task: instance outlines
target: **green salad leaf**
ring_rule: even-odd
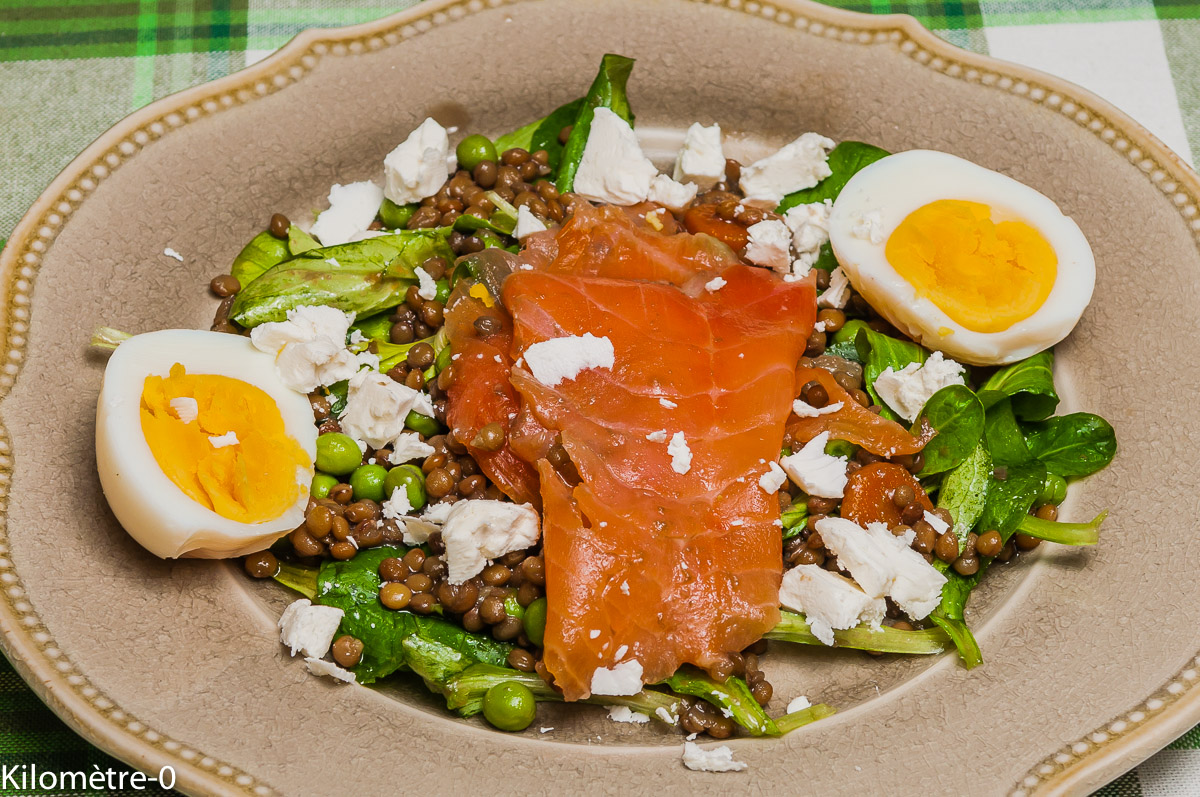
[[[917,344],[890,337],[872,329],[859,319],[844,326],[838,336],[851,327],[860,360],[864,366],[864,386],[874,401],[882,407],[881,415],[890,419],[898,421],[902,420],[881,398],[875,390],[874,383],[881,374],[890,367],[895,371],[899,371],[911,363],[924,363],[929,356],[929,352]]]
[[[989,495],[989,484],[993,478],[992,461],[989,453],[981,443],[977,443],[971,453],[959,464],[947,473],[942,482],[937,501],[938,506],[947,509],[951,514],[955,531],[961,550],[969,533],[984,512]]]
[[[875,652],[925,655],[941,653],[950,639],[940,629],[906,630],[883,626],[878,629],[863,625],[854,628],[834,631],[835,646]],[[768,639],[810,645],[824,645],[811,631],[807,620],[803,614],[782,610],[780,614],[780,622],[763,636]]]
[[[438,228],[399,232],[345,244],[308,250],[275,266],[237,293],[229,317],[244,327],[253,327],[265,322],[282,321],[289,310],[306,305],[327,305],[362,316],[369,316],[400,304],[407,288],[415,279],[414,269],[430,257],[441,256],[452,262],[454,255],[448,244],[449,229]]]
[[[388,312],[383,312],[356,321],[350,328],[351,334],[356,330],[369,340],[373,340],[381,344],[390,344],[390,331],[392,324]]]
[[[877,146],[855,141],[842,141],[829,152],[828,165],[832,174],[812,188],[799,190],[785,196],[775,211],[781,213],[795,206],[835,199],[852,176],[865,167],[891,154]]]
[[[925,420],[937,433],[923,448],[924,465],[919,475],[923,477],[951,470],[965,460],[975,449],[983,432],[985,414],[983,406],[973,391],[964,385],[953,384],[942,388],[929,398],[915,421],[914,430]]]
[[[744,680],[735,676],[729,677],[725,683],[717,682],[701,671],[689,665],[685,665],[662,683],[677,693],[700,697],[715,706],[755,736],[769,735],[774,736],[780,735],[780,730],[753,697],[748,686]]]
[[[234,259],[230,272],[239,282],[243,289],[259,276],[291,256],[287,242],[277,238],[268,231],[262,231],[249,241]]]
[[[1059,402],[1053,380],[1053,368],[1054,356],[1052,350],[1047,350],[995,371],[979,390],[978,395],[985,409],[1005,398],[1011,398],[1015,417],[1024,421],[1042,420],[1052,414]]]
[[[1099,528],[1109,513],[1105,510],[1086,523],[1070,523],[1045,520],[1029,515],[1022,517],[1017,527],[1017,531],[1032,537],[1061,544],[1077,546],[1097,544],[1099,537]]]
[[[1050,471],[1064,477],[1079,477],[1092,474],[1107,466],[1112,460],[1116,452],[1116,439],[1112,426],[1101,417],[1087,412],[1054,417],[1029,425],[1026,436],[1029,452],[1045,464]]]
[[[1028,462],[1032,457],[1024,436],[1014,414],[1011,399],[1005,398],[992,405],[986,412],[984,428],[984,440],[995,465],[1006,466]]]
[[[977,526],[982,531],[997,530],[1005,543],[1011,537],[1020,522],[1028,513],[1041,490],[1046,474],[1045,466],[1037,460],[997,467],[989,476],[986,501]]]
[[[833,707],[823,703],[812,705],[805,709],[785,715],[776,719],[775,723],[781,734],[786,734],[798,728],[833,715],[837,712]]]
[[[288,234],[288,248],[292,256],[297,256],[312,249],[316,249],[320,247],[320,243],[308,233],[293,224],[289,227]]]
[[[562,160],[564,145],[559,139],[560,132],[566,127],[574,123],[586,100],[582,97],[561,106],[545,118],[538,124],[529,141],[528,151],[532,153],[541,150],[546,150],[549,157],[548,163],[552,170],[551,175],[555,175]]]
[[[557,180],[558,191],[565,193],[573,189],[575,175],[579,167],[590,131],[595,108],[607,107],[630,124],[634,125],[634,115],[630,107],[626,91],[626,86],[634,64],[633,59],[611,53],[603,56],[599,71],[578,111],[571,133],[563,149]]]

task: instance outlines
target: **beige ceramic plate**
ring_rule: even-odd
[[[182,789],[196,793],[378,794],[400,790],[560,791],[802,790],[811,793],[1082,793],[1133,765],[1200,718],[1196,665],[1200,636],[1200,587],[1191,557],[1200,505],[1195,487],[1200,343],[1197,177],[1128,117],[1074,85],[949,47],[905,17],[866,17],[797,2],[618,0],[429,2],[389,20],[340,31],[310,31],[254,68],[155,103],[118,124],[68,166],[23,219],[4,253],[0,488],[7,525],[0,535],[0,618],[4,650],[47,703],[85,737],[144,770],[175,766]],[[173,326],[206,326],[213,307],[203,288],[275,209],[298,215],[320,205],[331,182],[376,176],[383,155],[428,112],[492,134],[519,125],[582,92],[605,50],[638,57],[631,97],[644,129],[681,129],[693,120],[714,121],[752,143],[780,143],[807,129],[891,148],[939,147],[1003,171],[1049,194],[1076,218],[1094,246],[1099,270],[1095,300],[1059,358],[1068,409],[1087,408],[1113,421],[1123,446],[1115,465],[1072,491],[1075,519],[1111,507],[1102,545],[1090,551],[1054,549],[997,573],[970,612],[987,664],[968,674],[950,654],[930,660],[876,659],[845,651],[773,648],[768,665],[780,706],[799,693],[837,705],[838,715],[781,739],[732,742],[748,773],[712,776],[683,769],[677,733],[611,723],[600,709],[543,710],[534,729],[514,737],[447,716],[421,688],[404,681],[382,690],[336,685],[310,676],[277,645],[274,622],[287,597],[270,585],[250,584],[233,566],[205,561],[161,562],[144,553],[117,526],[102,500],[92,461],[93,407],[105,359],[84,346],[98,323],[138,332]],[[162,255],[168,245],[185,255],[183,265]]]

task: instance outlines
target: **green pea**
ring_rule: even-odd
[[[362,462],[362,452],[355,440],[346,434],[340,433],[325,433],[318,437],[316,443],[316,467],[321,471],[335,475],[344,475],[354,470]]]
[[[511,593],[504,600],[504,604],[506,612],[509,616],[522,620],[524,619],[527,609],[520,604],[515,593]]]
[[[435,300],[444,304],[448,301],[451,289],[449,280],[445,278],[441,278],[436,281],[436,293]]]
[[[440,432],[440,426],[436,420],[427,416],[418,413],[410,410],[406,417],[405,422],[407,427],[427,437],[435,435]]]
[[[349,482],[353,490],[353,499],[358,500],[367,499],[381,503],[384,499],[384,487],[388,472],[384,466],[376,464],[359,465],[352,473]]]
[[[534,600],[525,610],[523,621],[524,631],[530,642],[536,646],[541,647],[543,643],[547,614],[547,602],[545,597]]]
[[[1047,475],[1037,501],[1038,504],[1048,504],[1059,505],[1065,498],[1067,489],[1067,485],[1065,479],[1057,474],[1047,473]]]
[[[379,218],[385,227],[391,229],[404,229],[418,208],[417,204],[398,205],[385,197],[378,213]]]
[[[471,171],[481,162],[486,160],[496,162],[497,154],[493,141],[482,135],[474,134],[463,139],[456,147],[456,157],[460,168]]]
[[[424,475],[419,467],[409,464],[392,468],[388,473],[384,485],[384,493],[386,497],[390,497],[395,489],[403,488],[413,509],[421,509],[427,501],[424,483]]]
[[[326,499],[331,489],[340,482],[337,478],[328,474],[319,472],[314,475],[310,489],[310,495],[315,499]]]
[[[534,720],[536,713],[536,702],[532,691],[522,683],[506,681],[494,685],[486,692],[483,701],[483,713],[486,720],[496,728],[506,731],[519,731],[528,727]]]

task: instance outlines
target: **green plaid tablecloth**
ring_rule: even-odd
[[[414,4],[414,0],[0,0],[0,239],[4,239],[46,184],[83,148],[112,124],[145,103],[189,86],[226,75],[264,57],[306,27],[350,24],[374,19]],[[999,0],[893,3],[882,0],[842,0],[834,5],[864,12],[912,14],[939,35],[960,46],[1038,68],[1080,84],[1126,110],[1190,163],[1200,152],[1200,0]],[[0,767],[35,763],[39,770],[92,770],[92,765],[122,767],[69,731],[32,694],[0,656]],[[1105,797],[1200,794],[1200,727],[1100,792]],[[96,794],[151,794],[167,792],[106,790]]]

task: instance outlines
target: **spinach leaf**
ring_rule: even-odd
[[[989,474],[986,502],[978,522],[978,528],[982,531],[995,530],[999,532],[1003,541],[1007,542],[1023,518],[1027,516],[1042,487],[1046,474],[1045,466],[1035,459],[1022,463],[1010,464],[999,469],[1005,478],[997,478],[996,473]]]
[[[331,413],[334,418],[339,417],[344,413],[348,398],[348,379],[331,384],[326,388],[331,407]]]
[[[277,265],[256,279],[237,294],[231,308],[230,317],[244,327],[253,327],[265,322],[282,321],[289,310],[306,305],[327,305],[362,316],[370,316],[400,303],[408,286],[415,278],[415,268],[431,256],[441,256],[452,262],[454,255],[447,242],[450,229],[438,229],[405,231],[336,246],[311,249]]]
[[[1017,526],[1017,531],[1032,537],[1061,544],[1078,546],[1097,544],[1099,537],[1099,528],[1109,513],[1106,509],[1090,521],[1085,523],[1068,523],[1044,520],[1031,515],[1025,515]]]
[[[1047,350],[1000,369],[991,376],[978,392],[979,397],[986,409],[1005,397],[1011,397],[1015,416],[1021,420],[1032,421],[1044,419],[1052,413],[1059,403],[1053,380],[1053,366],[1054,356],[1052,350]]]
[[[986,411],[984,429],[984,440],[995,464],[1001,466],[1007,466],[1027,462],[1032,458],[1023,434],[1015,418],[1010,399],[1005,398],[997,402]]]
[[[945,476],[938,497],[937,506],[947,509],[951,514],[955,531],[961,550],[969,533],[985,510],[985,506],[989,496],[989,483],[992,479],[992,462],[988,451],[980,442],[969,455]]]
[[[800,190],[785,196],[776,210],[781,213],[797,205],[835,199],[852,176],[865,167],[891,154],[877,146],[855,141],[843,141],[835,146],[829,153],[828,164],[832,174],[812,188]]]
[[[697,669],[686,664],[662,683],[677,693],[692,695],[703,699],[720,709],[755,736],[771,735],[778,736],[781,732],[752,695],[745,681],[733,675],[724,683],[719,683]]]
[[[357,329],[365,338],[390,345],[390,331],[392,324],[388,312],[383,312],[357,321],[350,326],[351,334]]]
[[[605,54],[602,59],[599,71],[578,112],[570,135],[563,149],[556,187],[563,193],[572,191],[575,176],[581,161],[590,131],[595,107],[607,107],[630,124],[634,125],[634,118],[626,93],[626,85],[634,64],[633,59],[614,54]]]
[[[560,142],[559,135],[563,128],[573,124],[585,102],[585,98],[581,97],[560,107],[545,118],[532,134],[528,151],[532,152],[545,149],[549,157],[548,163],[552,170],[552,176],[556,173],[563,156],[564,144]]]
[[[416,211],[419,206],[416,202],[403,205],[399,205],[388,199],[384,198],[377,216],[385,227],[391,229],[404,229]]]
[[[854,628],[842,630],[834,630],[835,646],[884,653],[897,653],[918,655],[941,653],[949,639],[943,632],[937,629],[915,630],[903,630],[885,626],[875,629],[864,624]],[[824,645],[812,632],[804,615],[782,610],[780,622],[770,631],[765,634],[764,638],[801,644]]]
[[[825,242],[819,249],[818,256],[812,267],[831,272],[839,266],[839,264],[833,251],[830,242]]]
[[[1065,477],[1077,477],[1089,475],[1106,467],[1112,460],[1116,452],[1116,442],[1114,430],[1103,418],[1089,413],[1074,413],[1069,415],[1053,417],[1030,426],[1027,431],[1026,440],[1030,453],[1045,464],[1050,471]]]
[[[312,249],[320,248],[320,244],[309,234],[293,224],[289,227],[288,234],[288,248],[292,256],[297,256]]]
[[[918,428],[923,420],[928,422],[937,433],[924,447],[923,452],[925,462],[919,476],[923,477],[953,469],[966,459],[976,447],[983,432],[985,412],[981,402],[967,386],[958,384],[945,386],[929,398],[915,421],[914,428]]]
[[[918,344],[890,337],[872,329],[864,323],[856,327],[855,340],[860,359],[864,366],[864,387],[874,401],[882,407],[881,415],[892,420],[899,421],[904,420],[884,402],[875,390],[874,382],[889,367],[898,372],[911,363],[924,363],[930,353]]]
[[[856,344],[852,341],[834,342],[827,346],[824,353],[827,355],[839,357],[853,362],[862,363],[858,351]]]
[[[290,251],[286,242],[274,236],[268,231],[262,231],[248,242],[235,258],[230,270],[231,275],[238,280],[243,289],[256,278],[274,266],[290,257]]]

